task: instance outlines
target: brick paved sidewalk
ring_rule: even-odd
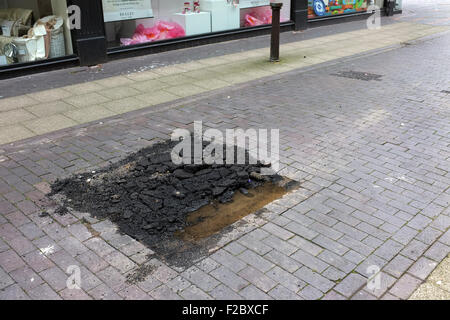
[[[0,299],[407,299],[450,252],[449,93],[450,36],[444,35],[436,38],[411,42],[401,48],[326,64],[307,72],[298,69],[206,93],[184,100],[135,111],[127,115],[0,147]],[[48,205],[45,196],[52,181],[79,172],[98,169],[160,139],[167,139],[174,128],[191,127],[193,120],[202,120],[207,128],[279,128],[282,147],[282,173],[302,182],[300,189],[269,205],[263,213],[246,217],[221,237],[213,251],[186,268],[167,264],[150,249],[127,236],[119,234],[116,227],[108,221],[98,221],[85,212],[41,217],[40,212]],[[380,81],[368,81],[335,76],[344,71],[356,71],[381,75]],[[81,271],[81,290],[68,289],[68,266],[78,266]],[[381,286],[375,290],[367,288],[368,270],[372,265],[381,269]],[[143,270],[149,265],[151,272],[142,282],[129,283],[127,277]]]
[[[253,50],[204,59],[100,80],[37,92],[10,98],[0,99],[0,144],[4,144],[117,115],[167,102],[195,96],[201,93],[234,85],[307,66],[311,66],[340,58],[400,44],[424,36],[449,30],[449,27],[436,27],[419,24],[398,23],[384,26],[379,30],[359,30],[307,40],[289,43],[282,45],[283,58],[279,64],[272,64],[267,61],[269,52],[267,48]]]

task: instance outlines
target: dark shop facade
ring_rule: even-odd
[[[0,75],[38,71],[44,68],[56,68],[63,65],[82,66],[96,65],[114,59],[130,55],[147,54],[180,48],[270,33],[272,18],[270,2],[282,3],[281,16],[281,31],[294,30],[302,30],[325,23],[337,23],[351,19],[361,19],[370,15],[379,7],[382,15],[401,12],[401,0],[0,0]]]

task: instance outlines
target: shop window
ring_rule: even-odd
[[[281,21],[289,21],[291,0],[169,0],[103,0],[103,6],[106,34],[109,47],[124,46],[170,39],[197,35],[262,25],[271,23],[271,13],[270,2],[283,2]]]
[[[322,17],[338,15],[353,13],[358,12],[363,12],[367,11],[368,4],[369,0],[308,0],[308,18],[311,19]]]
[[[31,62],[61,57],[73,54],[73,51],[70,30],[66,22],[68,18],[66,1],[58,0],[0,0],[0,67],[17,63]]]

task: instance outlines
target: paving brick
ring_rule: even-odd
[[[146,292],[149,292],[162,285],[162,282],[157,279],[151,275],[147,275],[144,280],[137,283],[137,286]],[[175,291],[181,290],[184,289],[190,285],[190,283],[185,279],[181,277],[176,277],[168,282],[167,285],[168,286]]]
[[[258,270],[254,268],[250,267],[246,267],[246,268],[242,270],[237,274],[240,276],[245,279],[249,282],[254,285],[261,290],[267,293],[270,290],[274,287],[275,287],[277,283],[268,277]]]
[[[371,275],[370,270],[375,267],[382,269],[389,262],[376,255],[373,254],[369,256],[360,264],[358,266],[355,270],[356,271],[360,274],[369,277],[367,276]]]
[[[15,227],[19,227],[25,224],[30,222],[29,218],[22,213],[18,211],[6,215],[6,217]]]
[[[61,300],[61,297],[54,291],[49,287],[49,285],[45,283],[29,291],[28,292],[28,293],[32,299],[39,300]]]
[[[383,272],[381,272],[377,274],[378,278],[368,282],[368,284],[363,288],[366,292],[370,293],[371,296],[374,296],[379,299],[391,286],[395,283],[396,279],[388,274]],[[370,282],[371,285],[369,285]]]
[[[207,292],[210,291],[220,283],[217,280],[213,278],[203,271],[196,267],[192,267],[184,271],[181,275],[199,288]]]
[[[293,237],[295,235],[294,234],[281,227],[280,227],[275,224],[268,222],[270,223],[265,224],[262,228],[266,231],[274,235],[283,240],[287,240]]]
[[[9,241],[21,236],[21,234],[17,229],[17,228],[13,226],[14,225],[7,223],[3,223],[5,224],[0,225],[0,238],[2,238],[6,241]]]
[[[91,271],[95,273],[105,268],[110,265],[107,262],[92,251],[89,250],[77,256],[76,259],[79,261]]]
[[[28,253],[36,249],[36,248],[32,242],[25,237],[24,236],[20,236],[11,240],[8,242],[12,249],[14,249],[18,254],[23,255]]]
[[[241,277],[239,276],[231,270],[225,267],[221,267],[219,268],[214,270],[209,274],[230,288],[237,292],[238,292],[248,285],[249,283]]]
[[[118,271],[111,266],[102,270],[96,274],[103,282],[115,292],[120,292],[118,291],[125,289],[128,285],[124,282],[126,282],[126,278]]]
[[[245,298],[247,300],[271,300],[271,297],[266,294],[254,286],[253,285],[249,285],[239,292],[239,294]]]
[[[369,236],[365,238],[362,242],[362,244],[364,244],[372,248],[378,248],[384,242],[379,239],[376,238],[369,235]]]
[[[57,241],[64,239],[70,235],[65,229],[61,227],[58,223],[54,222],[55,223],[52,223],[43,227],[43,231],[53,239]]]
[[[358,291],[365,285],[367,284],[367,278],[364,277],[359,274],[355,273],[351,273],[337,285],[333,288],[338,292],[347,297],[350,297]]]
[[[0,253],[0,267],[1,267],[8,273],[21,267],[25,266],[25,262],[12,250],[8,250]]]
[[[300,249],[291,256],[291,257],[299,262],[303,265],[307,266],[308,267],[314,271],[320,273],[324,271],[329,265],[322,260],[315,257],[306,252],[305,252]],[[320,257],[323,253],[323,252],[317,256]]]
[[[5,288],[15,283],[13,279],[1,268],[0,269],[0,292]]]
[[[289,240],[289,244],[290,243],[306,252],[307,252],[315,256],[316,256],[324,249],[319,246],[313,243],[312,242],[297,236]]]
[[[312,224],[308,227],[315,231],[322,235],[323,235],[333,240],[336,240],[343,236],[343,233],[337,231],[333,228],[328,227],[320,223],[316,222]]]
[[[388,240],[377,249],[374,253],[376,255],[386,260],[390,260],[396,255],[403,249],[403,246],[397,242],[392,240]]]
[[[438,262],[442,261],[450,252],[450,246],[448,246],[440,242],[435,242],[424,254],[425,256]]]
[[[185,277],[179,276],[169,281],[166,285],[172,289],[174,291],[178,293],[192,285],[191,284]],[[149,291],[152,290],[160,285],[160,282],[158,280],[151,278],[153,277],[148,277],[148,280],[150,280],[149,285],[150,289],[145,289],[145,291]],[[142,289],[142,282],[138,284]],[[155,284],[159,283],[158,285]]]
[[[338,222],[333,228],[346,234],[352,238],[356,240],[360,240],[364,239],[367,235],[365,232],[361,232],[361,231],[353,227],[341,222]]]
[[[273,248],[283,253],[288,256],[289,256],[293,253],[298,250],[298,248],[286,241],[280,239],[280,238],[273,236],[269,236],[263,240],[263,242],[272,248]]]
[[[334,285],[334,283],[317,273],[306,267],[302,267],[302,268],[295,272],[294,275],[302,280],[308,284],[309,284],[322,291],[322,292],[326,292],[331,289]]]
[[[421,214],[418,214],[411,220],[407,223],[408,226],[419,231],[425,229],[432,221],[431,219]]]
[[[354,263],[330,251],[326,250],[323,251],[323,252],[319,254],[318,258],[319,258],[324,261],[328,264],[333,266],[347,273],[351,271],[355,268],[357,264]]]
[[[114,248],[108,244],[102,239],[98,238],[93,238],[83,243],[87,246],[87,247],[93,251],[98,255],[101,257],[104,257],[114,252]]]
[[[238,240],[238,243],[252,250],[261,255],[263,255],[271,250],[272,248],[260,240],[255,238],[250,235],[246,235]]]
[[[447,245],[450,245],[450,230],[448,230],[441,236],[440,241],[441,242]]]
[[[333,290],[329,292],[321,299],[324,300],[346,300],[346,298]]]
[[[70,289],[66,288],[60,292],[61,297],[65,300],[92,300],[92,298],[82,290],[80,289]]]
[[[306,239],[311,240],[318,235],[318,233],[303,226],[295,222],[291,222],[285,226],[285,228],[297,235]]]
[[[40,228],[34,223],[33,222],[29,222],[31,223],[24,224],[18,227],[18,228],[27,239],[32,240],[34,240],[43,236],[44,236],[44,234]]]
[[[237,255],[241,253],[246,250],[246,247],[245,247],[237,242],[232,242],[230,243],[224,247],[225,250],[234,255]]]
[[[283,285],[278,285],[268,292],[268,295],[272,297],[273,299],[278,300],[302,300],[302,298],[298,295],[282,286]]]
[[[0,290],[0,300],[30,300],[30,298],[18,284],[15,284],[8,287],[3,290]]]
[[[77,239],[75,237],[69,236],[57,242],[59,246],[60,245],[67,252],[74,257],[87,251],[88,251],[88,248]]]
[[[377,298],[366,291],[362,290],[356,293],[355,293],[351,299],[352,300],[376,300]]]
[[[199,268],[207,273],[208,273],[217,268],[221,265],[209,257],[208,257],[197,263],[197,265]]]
[[[414,262],[414,261],[401,255],[397,255],[394,259],[389,262],[383,270],[397,278],[399,278]]]
[[[92,235],[84,225],[80,223],[76,223],[78,224],[75,224],[68,226],[67,230],[76,238],[82,242],[92,237]]]
[[[153,276],[164,284],[177,277],[179,275],[176,271],[169,267],[161,263],[159,263],[157,268],[152,272],[152,276]]]
[[[401,299],[407,299],[419,286],[421,282],[420,280],[407,274],[405,274],[399,279],[389,291],[389,293]]]
[[[294,272],[302,266],[302,264],[295,260],[291,258],[276,250],[272,250],[263,257],[291,273]]]
[[[121,253],[117,251],[115,251],[109,255],[102,258],[106,261],[106,262],[117,269],[122,273],[125,273],[135,268],[136,264],[131,260],[127,257]]]
[[[265,272],[271,269],[274,265],[274,264],[253,252],[249,250],[247,250],[237,256],[239,257],[238,258],[250,265],[263,272]]]
[[[408,273],[420,279],[425,280],[428,276],[435,268],[438,264],[436,262],[431,260],[424,257],[422,257],[418,260],[409,268]]]
[[[193,285],[192,285],[181,292],[179,295],[188,300],[212,300],[212,297],[205,292],[204,292],[199,288]]]
[[[326,214],[319,212],[313,209],[314,210],[311,210],[305,215],[329,227],[331,227],[337,223],[339,221],[335,219],[326,215]]]
[[[308,285],[299,292],[299,296],[306,300],[317,300],[323,297],[324,294],[319,290],[310,285]]]
[[[429,246],[423,243],[414,239],[401,251],[401,254],[413,260],[417,260],[425,251],[428,247]]]
[[[391,236],[389,233],[382,230],[378,228],[376,228],[364,222],[362,222],[356,226],[356,228],[369,234],[369,235],[366,239],[369,237],[376,238],[382,241],[386,241]],[[363,238],[362,242],[367,244]]]
[[[349,261],[357,265],[358,264],[362,262],[365,258],[365,256],[355,251],[351,250],[347,252],[343,257]]]
[[[35,250],[23,256],[23,258],[29,267],[30,266],[35,272],[40,272],[51,267],[55,265],[52,261],[48,258],[39,250]]]
[[[444,232],[445,231],[450,227],[450,217],[443,215],[439,215],[441,216],[436,217],[432,223],[431,222],[430,226],[435,228],[439,230]]]
[[[42,284],[44,282],[43,281],[39,275],[35,273],[32,269],[27,266],[25,266],[11,272],[10,275],[14,280],[17,283],[26,291],[32,290],[34,288]]]
[[[320,235],[315,238],[312,241],[316,244],[323,248],[325,248],[340,255],[342,255],[346,253],[346,252],[350,249],[342,245],[337,242],[330,239],[322,235]]]
[[[417,235],[418,231],[407,226],[403,226],[402,228],[395,233],[392,237],[392,239],[404,245],[406,245]]]
[[[237,272],[243,269],[246,265],[244,262],[225,251],[223,250],[218,250],[217,252],[210,256],[211,258],[226,267],[235,272]]]
[[[243,298],[232,290],[226,286],[222,284],[220,284],[220,285],[213,289],[209,294],[214,298],[218,300],[242,300]]]
[[[274,268],[267,272],[266,275],[275,281],[291,291],[295,293],[296,293],[306,285],[306,283],[291,273],[284,270],[279,267],[274,267]]]

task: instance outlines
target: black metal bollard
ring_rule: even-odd
[[[277,62],[281,59],[279,59],[280,43],[280,12],[283,5],[283,3],[271,3],[272,15],[272,29],[271,40],[270,61],[273,62]]]

